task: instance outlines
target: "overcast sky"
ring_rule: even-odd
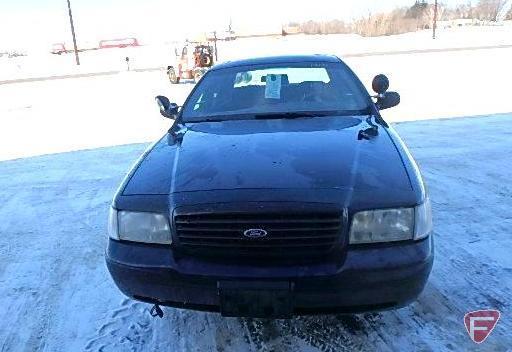
[[[143,43],[177,39],[199,32],[214,30],[225,30],[232,18],[234,29],[259,25],[274,26],[291,21],[302,21],[310,19],[338,19],[349,20],[373,13],[389,10],[397,6],[411,6],[415,0],[258,0],[254,1],[210,0],[190,0],[186,1],[168,0],[71,0],[78,41],[83,46],[94,43],[101,39],[120,38],[133,36],[139,38]],[[41,48],[46,50],[51,43],[60,42],[71,43],[66,0],[0,0],[0,48],[20,49]],[[469,2],[466,0],[444,0],[450,5]]]

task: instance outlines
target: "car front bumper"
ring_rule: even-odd
[[[358,247],[349,249],[342,265],[331,263],[302,264],[294,266],[272,265],[262,266],[220,263],[197,258],[176,256],[170,247],[130,243],[109,240],[106,256],[107,266],[117,286],[127,296],[145,302],[180,308],[218,312],[226,316],[241,316],[286,318],[293,315],[316,314],[353,313],[399,308],[415,300],[424,288],[433,264],[433,237],[429,237],[422,241],[374,247]]]

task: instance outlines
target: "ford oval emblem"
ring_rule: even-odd
[[[261,238],[267,236],[268,232],[262,229],[247,229],[249,230],[245,230],[243,233],[244,236],[250,238]]]

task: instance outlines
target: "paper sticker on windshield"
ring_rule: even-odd
[[[270,99],[280,99],[281,83],[281,75],[269,74],[266,77],[265,84],[266,82],[265,91],[265,98]]]

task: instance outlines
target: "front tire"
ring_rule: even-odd
[[[167,70],[167,74],[170,82],[173,84],[178,84],[180,80],[180,77],[177,76],[175,71],[172,67]]]
[[[212,58],[208,55],[202,55],[200,59],[200,62],[203,67],[210,67],[212,64]]]

